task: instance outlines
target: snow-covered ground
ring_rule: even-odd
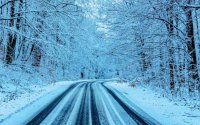
[[[164,125],[199,125],[200,123],[200,110],[198,109],[192,108],[188,105],[186,105],[182,102],[175,101],[171,101],[167,98],[163,97],[154,91],[149,88],[146,88],[138,86],[132,87],[127,85],[129,84],[126,83],[110,83],[112,84],[108,84],[121,92],[128,98],[137,106],[139,107],[148,114]]]
[[[13,114],[19,113],[22,109],[23,112],[26,111],[26,108],[30,106],[32,111],[40,110],[39,107],[41,106],[42,109],[42,105],[47,104],[51,101],[67,88],[67,87],[75,82],[71,81],[65,82],[58,82],[47,86],[35,85],[29,87],[31,87],[31,91],[28,91],[17,95],[19,96],[14,99],[5,101],[0,101],[0,121],[1,121],[6,118],[11,117],[13,117]],[[34,105],[37,105],[37,107],[34,107]],[[21,113],[23,114],[25,113]],[[28,113],[27,115],[29,115]]]
[[[51,73],[48,70],[40,68],[35,68],[30,66],[16,65],[5,65],[1,60],[0,62],[0,69],[1,67],[0,74],[0,121],[1,121],[6,118],[12,114],[17,112],[22,109],[26,107],[40,98],[41,98],[45,95],[47,95],[56,90],[63,87],[63,85],[67,86],[68,85],[74,81],[64,82],[59,82],[55,83],[55,80]]]
[[[200,114],[200,110],[193,108],[189,105],[185,105],[185,103],[177,101],[172,101],[165,97],[163,97],[150,88],[146,88],[138,86],[131,87],[126,83],[122,83],[110,82],[106,85],[108,85],[121,92],[125,96],[132,101],[133,105],[134,104],[155,119],[159,122],[164,125],[199,125]],[[30,86],[30,91],[25,91],[22,93],[18,93],[18,96],[10,100],[0,101],[0,124],[3,124],[2,121],[7,118],[6,123],[12,123],[14,119],[18,124],[24,122],[24,119],[30,119],[31,115],[35,115],[36,114],[47,105],[55,98],[64,91],[65,91],[67,87],[74,83],[79,81],[65,81],[59,82],[53,84],[45,85],[34,85]],[[102,90],[103,94],[97,92],[94,94],[103,95],[107,92],[103,91]],[[107,105],[103,103],[104,109]],[[23,117],[22,121],[20,121],[20,117]],[[95,80],[89,80],[92,81],[97,81]],[[102,80],[105,81],[110,81],[108,80]],[[108,115],[108,111],[106,109],[107,113]]]

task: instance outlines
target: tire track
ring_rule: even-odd
[[[113,108],[114,108],[112,103],[111,103],[109,99],[105,94],[103,89],[104,89],[102,86],[102,85],[97,86],[99,87],[99,91],[101,91],[98,93],[101,93],[102,100],[103,100],[106,107],[110,115],[110,116],[112,119],[114,123],[112,124],[119,125],[123,125],[122,121],[120,120],[116,112]]]
[[[58,104],[65,96],[67,93],[68,93],[78,85],[79,84],[74,84],[72,85],[65,90],[62,94],[57,97],[45,108],[31,120],[25,125],[39,125],[50,113]]]
[[[94,88],[95,95],[94,95],[95,97],[96,103],[97,101],[96,105],[99,115],[100,124],[105,125],[110,125],[109,119],[110,121],[110,115],[107,114],[109,114],[107,108],[106,106],[105,108],[105,101],[104,103],[105,96],[103,99],[102,96],[103,93],[101,92],[99,84],[101,82],[97,82],[93,84],[93,90]],[[110,107],[108,108],[112,110],[112,108]]]
[[[99,117],[99,112],[98,112],[96,103],[97,103],[95,99],[94,93],[94,89],[92,88],[92,84],[90,85],[91,99],[91,116],[92,120],[91,118],[92,122],[92,125],[101,125]]]
[[[89,82],[86,86],[85,84],[85,88],[81,102],[80,108],[76,121],[76,125],[89,125],[89,104],[88,97],[88,93],[89,87],[88,89],[89,84]]]
[[[108,93],[116,100],[127,113],[138,125],[157,125],[153,123],[150,123],[146,121],[137,114],[124,103],[115,93],[104,85],[103,86]]]
[[[140,114],[134,110],[128,105],[118,96],[117,92],[114,91],[110,88],[104,85],[104,83],[94,82],[86,82],[86,84],[81,84],[83,85],[77,84],[77,83],[70,86],[61,94],[57,97],[50,103],[42,111],[26,124],[27,125],[38,125],[52,112],[57,111],[58,114],[54,115],[52,121],[47,124],[58,125],[64,125],[71,121],[70,125],[71,124],[78,125],[100,125],[109,124],[109,119],[114,125],[114,123],[118,125],[132,123],[140,125],[158,125],[152,121],[148,119],[146,119]],[[58,110],[54,110],[54,108],[64,99],[66,100],[62,102],[62,106]],[[122,120],[122,115],[126,115],[126,118]],[[63,98],[68,94],[70,94],[67,98]],[[116,111],[112,111],[113,107]],[[78,82],[81,83],[85,83],[83,82]],[[48,117],[51,118],[51,115]],[[114,103],[112,102],[110,101],[114,101]],[[122,121],[119,120],[121,119]]]
[[[57,116],[52,124],[53,125],[63,125],[67,124],[67,121],[73,109],[78,97],[80,90],[84,85],[84,84],[80,85],[73,93],[74,93],[68,100],[66,106],[63,107],[62,112],[60,112],[58,116]]]

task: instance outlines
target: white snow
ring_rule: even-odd
[[[109,87],[113,87],[115,89],[119,91],[125,96],[130,99],[132,103],[144,111],[159,122],[164,125],[199,125],[200,114],[200,110],[192,108],[188,105],[184,105],[184,103],[176,101],[169,100],[168,98],[163,97],[154,91],[149,88],[140,87],[140,86],[131,87],[126,84],[121,84],[114,82],[108,82]],[[26,123],[28,119],[29,120],[36,114],[40,111],[47,105],[56,97],[65,90],[70,85],[76,81],[67,81],[63,82],[59,82],[52,84],[48,86],[42,86],[40,85],[32,86],[32,92],[22,93],[17,99],[3,102],[0,102],[0,124],[5,125],[13,124],[18,125]],[[108,102],[121,122],[123,123],[124,119],[120,117],[119,110],[114,108],[114,104],[113,100],[109,100],[109,96],[101,86],[100,91],[96,90],[96,94],[100,96],[99,100],[101,100],[103,106],[107,117],[108,117],[109,123],[115,123],[112,120],[111,115],[106,106]],[[75,116],[77,115],[79,108],[81,97],[82,92],[83,94],[83,89],[81,89],[79,94],[78,101],[74,107],[69,119],[68,123],[75,123]],[[47,121],[50,119],[61,110],[58,105],[58,109],[50,116],[48,116]],[[71,95],[70,93],[59,105],[63,106]],[[87,80],[90,81],[96,81],[94,80]],[[106,97],[107,101],[104,101]],[[102,91],[102,93],[99,92]]]
[[[74,89],[66,95],[63,99],[55,108],[45,119],[41,124],[42,125],[49,125],[53,123],[53,122],[62,110],[64,106],[65,106],[67,102],[70,103],[68,101],[71,96],[73,96],[73,93],[77,92],[77,90],[77,89],[81,89],[80,88],[76,88]],[[78,90],[78,92],[79,91],[81,90]]]
[[[162,124],[165,125],[199,125],[200,121],[200,111],[199,109],[195,109],[188,106],[181,102],[173,101],[171,101],[167,98],[163,97],[154,91],[149,88],[139,87],[141,86],[131,87],[127,85],[129,84],[122,84],[112,82],[108,84],[113,87],[119,91],[123,93],[122,94],[131,100],[135,105],[139,107]]]
[[[0,102],[0,115],[1,113],[0,120],[0,124],[6,124],[4,125],[13,124],[18,125],[22,124],[28,120],[34,115],[36,114],[47,105],[55,98],[65,90],[70,85],[74,83],[74,82],[71,81],[67,82],[58,82],[54,84],[47,86],[32,86],[35,87],[33,92],[29,93],[25,93],[21,95],[16,100],[12,100],[7,102]]]
[[[108,110],[108,107],[106,106],[105,102],[102,96],[100,96],[100,98],[102,102],[102,105],[103,105],[108,121],[110,124],[114,125],[114,122]],[[98,91],[97,91],[98,92]],[[98,94],[99,94],[99,93]]]
[[[71,114],[70,115],[70,116],[67,122],[67,125],[74,125],[76,123],[75,119],[76,121],[77,115],[78,113],[80,108],[82,96],[80,95],[83,95],[84,90],[83,87],[80,91],[79,95],[78,96],[77,101],[74,106]]]
[[[105,98],[104,99],[106,98],[107,100],[107,104],[108,102],[111,106],[113,111],[116,115],[119,121],[124,125],[125,125],[125,123],[123,119],[121,118],[119,113],[115,107],[110,99],[108,94],[104,94],[106,93],[105,90],[104,90],[101,88],[100,88],[102,92],[102,94],[103,94]],[[108,119],[111,119],[113,119],[109,117],[111,116],[108,116]],[[107,112],[109,112],[108,110]],[[106,111],[106,108],[105,109]],[[109,120],[109,121],[110,121],[111,120]]]

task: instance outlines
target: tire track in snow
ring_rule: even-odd
[[[98,112],[96,103],[97,103],[95,99],[94,93],[94,89],[92,88],[92,84],[90,85],[91,99],[91,115],[92,125],[101,125],[99,117],[99,112]]]
[[[81,103],[78,115],[76,121],[76,125],[89,125],[89,116],[90,118],[89,109],[89,98],[88,96],[89,92],[88,94],[89,88],[89,82],[86,86],[85,84],[85,88],[81,102]]]
[[[139,125],[157,125],[153,123],[148,123],[137,114],[124,103],[115,93],[104,85],[103,86],[108,93],[120,104],[127,113],[127,115],[128,113],[130,117]]]
[[[68,120],[71,113],[73,109],[78,97],[80,93],[79,93],[81,88],[85,85],[83,84],[81,85],[74,91],[72,96],[69,98],[66,104],[63,108],[61,112],[59,114],[55,119],[52,124],[53,125],[65,125],[67,123],[67,119]]]
[[[100,82],[96,81],[97,82],[87,82],[84,84],[84,82],[79,82],[79,84],[74,84],[70,86],[61,94],[57,97],[45,108],[29,122],[25,125],[37,125],[48,119],[51,120],[46,124],[59,125],[64,125],[68,124],[73,125],[107,125],[111,124],[122,125],[126,125],[130,124],[131,125],[135,124],[140,125],[157,125],[152,122],[148,122],[150,121],[137,112],[128,104],[127,104],[125,100],[119,96],[119,93],[104,85],[104,82]],[[81,86],[80,83],[83,83]]]
[[[39,125],[51,112],[58,104],[65,96],[66,94],[70,92],[73,88],[74,88],[79,84],[74,84],[70,86],[69,86],[66,91],[65,91],[51,102],[51,103],[38,114],[25,125]]]
[[[97,104],[96,102],[98,113],[99,111],[99,118],[101,125],[108,125],[112,124],[110,125],[115,125],[114,122],[112,122],[110,118],[111,118],[109,114],[106,105],[105,107],[104,97],[103,99],[101,95],[103,94],[100,90],[99,84],[101,83],[99,82],[97,82],[93,84],[93,88],[95,93],[94,92],[95,96],[94,94]],[[109,109],[113,110],[112,109],[112,108],[109,107]]]
[[[105,111],[107,108],[108,112],[107,116],[110,117],[111,122],[110,124],[114,122],[114,124],[119,125],[125,125],[125,124],[123,120],[120,116],[120,115],[117,111],[117,110],[110,99],[106,93],[107,93],[102,86],[103,85],[99,85],[99,88],[100,92],[98,93],[101,93],[101,97],[103,101],[105,106]]]

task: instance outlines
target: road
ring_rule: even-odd
[[[110,87],[109,87],[103,82],[79,82],[81,83],[74,84],[69,87],[49,105],[35,116],[32,120],[28,121],[27,125],[39,125],[37,124],[46,125],[155,125],[160,124],[145,113],[140,113],[134,110],[132,106],[127,104],[125,101],[131,101],[127,99],[122,99],[120,95],[123,95],[119,92],[115,91]]]

